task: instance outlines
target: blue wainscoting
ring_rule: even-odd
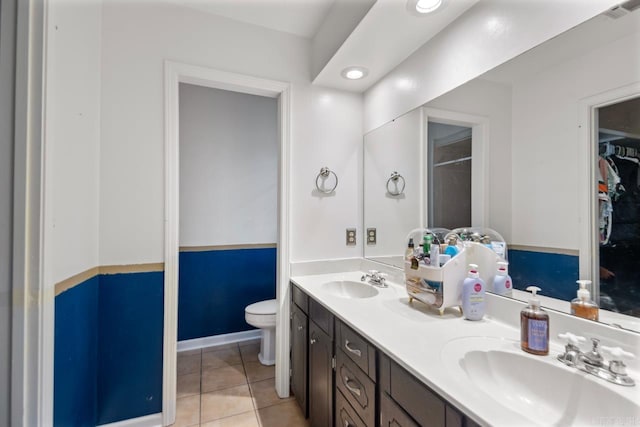
[[[275,298],[276,282],[276,248],[245,249],[197,251],[198,252],[185,251],[180,253],[179,258],[178,327],[178,341],[205,337],[254,329],[244,321],[244,308],[254,302]]]
[[[535,285],[541,288],[541,295],[564,300],[570,300],[575,298],[577,287],[575,282],[579,277],[579,257],[571,255],[509,249],[508,253],[509,263],[509,273],[513,280],[514,288],[523,290],[530,285]]]
[[[142,272],[110,275],[98,275],[56,296],[55,300],[54,405],[54,425],[58,427],[93,426],[161,412],[162,406],[163,318],[163,272]]]
[[[98,366],[98,402],[97,425],[158,413],[162,411],[163,317],[163,272],[144,272],[123,274],[101,275],[99,301],[99,328],[100,332]]]
[[[95,426],[97,410],[97,378],[99,277],[95,276],[62,293],[55,298],[54,355],[54,426]]]

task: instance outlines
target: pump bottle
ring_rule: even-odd
[[[493,291],[499,295],[511,297],[513,288],[512,284],[512,280],[508,273],[508,263],[503,261],[497,262],[498,268],[497,273],[494,279],[493,284]]]
[[[599,316],[599,310],[598,306],[591,298],[588,287],[592,282],[589,280],[577,280],[579,287],[576,298],[571,301],[571,314],[583,318],[597,321]]]
[[[485,311],[485,303],[484,299],[486,287],[484,281],[479,277],[478,266],[474,264],[469,264],[470,269],[467,277],[462,284],[462,309],[464,318],[473,321],[482,319]]]
[[[536,298],[537,294],[541,289],[535,286],[530,286],[525,289],[533,293],[528,305],[521,311],[521,349],[526,352],[537,355],[547,355],[549,352],[549,317],[547,313],[540,308],[540,300]]]

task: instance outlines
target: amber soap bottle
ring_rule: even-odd
[[[533,293],[528,305],[521,311],[521,349],[526,352],[537,355],[548,355],[549,351],[549,317],[547,313],[540,308],[540,300],[536,298],[539,288],[535,286],[530,286],[525,289]]]

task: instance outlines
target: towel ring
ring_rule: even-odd
[[[316,187],[318,191],[325,194],[329,194],[333,192],[336,188],[338,184],[338,178],[336,174],[327,167],[323,167],[320,171],[316,178]],[[335,183],[331,189],[325,189],[321,188],[319,181],[321,177],[325,179],[332,174],[335,178]]]
[[[389,194],[393,196],[398,196],[402,194],[403,194],[405,187],[405,181],[404,177],[400,174],[396,171],[392,172],[391,177],[388,179],[386,184],[386,188]],[[396,190],[394,191],[393,192],[390,188],[390,183],[393,182],[396,184]],[[397,190],[398,186],[397,182],[399,181],[397,180],[402,180],[402,184],[401,189]]]

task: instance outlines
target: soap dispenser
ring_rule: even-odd
[[[589,280],[577,280],[579,287],[576,298],[571,301],[571,314],[583,318],[597,321],[599,316],[599,310],[598,306],[591,298],[588,288],[592,282]]]
[[[497,262],[498,268],[497,273],[494,279],[493,284],[493,290],[496,294],[504,296],[511,297],[513,288],[512,284],[512,280],[508,273],[508,263],[503,261]]]
[[[535,286],[529,286],[526,290],[532,292],[532,297],[529,301],[529,303],[521,312],[521,349],[526,352],[537,355],[548,355],[549,351],[549,317],[547,313],[540,308],[540,300],[536,298],[537,294],[541,289]]]
[[[462,294],[461,298],[463,315],[465,319],[474,321],[483,319],[485,309],[485,304],[484,299],[486,286],[483,280],[479,276],[477,264],[469,264],[470,269],[468,273],[468,277],[463,281],[462,288]]]

